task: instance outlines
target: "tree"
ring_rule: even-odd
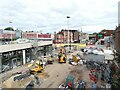
[[[8,27],[3,30],[8,30],[13,31],[15,30],[11,27]]]

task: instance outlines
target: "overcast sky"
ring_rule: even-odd
[[[118,24],[118,1],[120,0],[1,0],[0,3],[0,28],[4,28],[10,26],[26,31],[26,30],[41,31],[47,33],[47,32],[52,33],[55,31],[58,31],[62,29],[68,28],[68,19],[65,17],[70,16],[69,23],[69,28],[72,29],[77,29],[81,31],[81,27],[82,29],[82,31],[85,32],[89,33],[98,32],[103,29],[115,29],[115,28]],[[13,23],[8,23],[11,21]]]

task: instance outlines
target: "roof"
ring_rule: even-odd
[[[116,30],[105,30],[107,29],[100,31],[100,33],[103,32],[114,32]]]
[[[8,52],[11,51],[20,50],[28,48],[31,48],[33,44],[34,43],[25,43],[21,44],[10,44],[4,45],[0,45],[0,53]],[[40,41],[39,43],[38,41],[38,46],[42,46],[52,44],[52,41]]]
[[[77,32],[79,30],[68,30],[71,32],[75,32],[76,31]],[[62,29],[61,32],[65,31],[69,31],[66,29]]]
[[[59,32],[56,34],[62,34],[63,36],[63,32]]]

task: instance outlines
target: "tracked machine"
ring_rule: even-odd
[[[30,73],[32,74],[39,73],[43,72],[44,68],[43,63],[39,60],[37,61],[32,65],[33,67],[34,68],[30,69]]]
[[[59,63],[66,63],[67,58],[66,53],[66,51],[64,47],[62,47],[61,46],[60,51],[58,55],[58,59]]]

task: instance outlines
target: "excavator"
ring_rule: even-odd
[[[69,61],[69,64],[76,65],[77,65],[81,58],[77,55],[72,55],[72,57]]]
[[[72,55],[72,58],[74,62],[78,63],[80,59],[79,58],[78,56],[74,55]]]
[[[59,63],[66,63],[67,58],[66,53],[66,51],[64,47],[61,47],[60,50],[59,55],[58,53]]]
[[[37,61],[32,65],[33,67],[34,68],[30,69],[30,73],[33,74],[41,72],[43,72],[44,68],[43,63],[42,65],[42,61],[39,60]]]
[[[54,56],[50,55],[47,61],[47,64],[53,64],[54,60],[53,61],[53,57]]]

